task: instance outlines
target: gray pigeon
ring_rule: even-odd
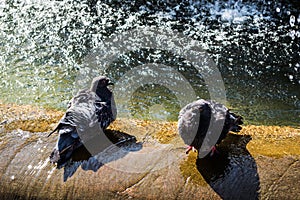
[[[86,128],[93,127],[97,127],[98,124],[98,129],[94,130],[106,129],[116,118],[117,113],[113,94],[111,90],[107,86],[112,84],[106,76],[100,76],[93,79],[90,89],[86,89],[78,92],[69,102],[67,111],[59,122],[57,126],[48,136],[49,137],[53,132],[58,132],[58,138],[57,143],[53,151],[50,156],[50,162],[57,163],[57,168],[60,168],[66,165],[71,158],[73,153],[80,147],[84,144],[83,143],[81,136],[85,136],[84,135]]]
[[[243,124],[242,117],[230,112],[224,105],[216,102],[200,99],[189,104],[182,108],[179,114],[178,121],[178,130],[180,135],[183,140],[188,146],[186,153],[187,153],[194,148],[198,151],[198,157],[205,157],[209,152],[212,156],[216,150],[215,144],[218,144],[225,138],[229,131],[238,132],[242,129],[241,124]]]

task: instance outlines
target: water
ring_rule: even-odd
[[[220,147],[220,152],[214,157],[208,156],[202,159],[197,159],[196,163],[197,165],[197,169],[201,174],[206,181],[216,193],[218,193],[222,199],[259,199],[260,180],[258,175],[257,166],[255,160],[251,155],[246,148],[247,143],[251,140],[251,137],[243,136],[230,135],[232,143],[231,143],[229,148],[225,150]]]
[[[216,64],[222,76],[226,91],[227,105],[243,115],[248,123],[261,124],[298,125],[300,120],[300,54],[300,28],[300,10],[296,1],[280,1],[276,2],[259,0],[254,2],[246,1],[197,1],[159,2],[149,1],[142,3],[127,1],[104,1],[96,3],[90,0],[78,1],[49,1],[29,0],[23,1],[9,0],[0,2],[0,90],[1,94],[0,101],[24,104],[35,104],[54,108],[65,109],[68,101],[78,90],[77,76],[82,75],[89,75],[85,60],[90,51],[100,46],[110,37],[143,26],[147,27],[151,26],[173,31],[178,31],[184,35],[200,42],[202,47]],[[109,70],[105,72],[116,82],[128,71],[135,66],[151,63],[157,63],[169,66],[176,70],[186,78],[196,93],[196,98],[210,98],[207,86],[201,75],[193,67],[191,63],[185,61],[181,55],[175,55],[167,51],[147,48],[124,53],[110,63]],[[140,118],[166,120],[176,120],[178,112],[181,106],[173,91],[159,84],[149,84],[143,85],[142,80],[139,86],[130,99],[129,111],[133,117]]]

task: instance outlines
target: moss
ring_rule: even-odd
[[[197,169],[196,162],[197,156],[197,152],[190,152],[186,159],[181,162],[179,167],[180,167],[181,174],[182,174],[185,179],[189,179],[191,182],[202,186],[206,186],[208,185],[204,178],[202,176]]]
[[[61,117],[57,117],[55,118],[45,119],[43,118],[27,120],[17,120],[7,124],[3,127],[7,130],[5,131],[10,131],[18,129],[20,129],[24,131],[35,132],[47,132],[52,130],[53,128],[53,126],[52,125],[58,122],[60,118]]]
[[[300,136],[300,129],[287,126],[264,126],[246,125],[248,126],[243,126],[243,128],[240,134],[245,134],[250,135],[256,138],[260,137],[261,138],[287,138],[295,136]]]
[[[300,129],[284,126],[256,126],[251,125],[243,127],[243,130],[238,134],[245,135],[251,135],[252,139],[247,146],[248,151],[254,156],[262,155],[279,158],[288,155],[300,155]]]
[[[162,124],[158,124],[161,125],[157,127],[159,127],[159,131],[154,135],[154,139],[155,137],[160,143],[167,144],[171,142],[171,141],[177,137],[178,137],[177,128],[177,123],[175,122],[166,122]]]
[[[37,132],[45,132],[50,131],[53,127],[53,125],[57,123],[64,113],[60,111],[41,108],[35,106],[27,105],[5,104],[0,104],[0,120],[8,122],[2,126],[5,130],[5,132],[20,129],[24,131]]]
[[[269,141],[263,140],[265,139],[259,139],[253,140],[246,146],[249,151],[253,156],[264,155],[266,156],[278,158],[283,157],[287,155],[300,155],[300,136],[297,136],[297,137],[285,139],[273,139]]]
[[[143,139],[145,136],[149,136],[161,143],[166,144],[171,143],[173,139],[177,138],[179,137],[177,131],[177,122],[165,122],[155,121],[143,120],[131,119],[127,119],[121,118],[123,119],[118,119],[112,123],[109,127],[109,129],[114,130],[120,131],[132,134],[133,135],[141,136]]]
[[[299,127],[279,126],[265,126],[245,125],[240,133],[233,133],[237,135],[251,136],[252,140],[247,144],[247,148],[250,153],[255,156],[258,155],[262,155],[274,157],[281,157],[287,155],[300,155],[300,131]],[[1,121],[6,120],[10,122],[0,127],[6,129],[6,132],[13,130],[20,129],[24,131],[37,132],[47,132],[52,130],[64,113],[60,111],[47,109],[26,105],[0,104],[0,113]],[[174,139],[180,140],[177,129],[177,122],[167,122],[143,120],[118,118],[115,122],[110,125],[109,129],[120,131],[134,135],[138,138],[142,139],[146,136],[149,136],[161,143],[167,144],[168,143],[172,143]]]

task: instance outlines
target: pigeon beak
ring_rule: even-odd
[[[114,87],[114,83],[110,82],[108,82],[107,85],[110,91],[111,90],[112,91]]]

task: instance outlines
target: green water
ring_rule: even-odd
[[[76,93],[77,89],[74,85],[78,71],[77,69],[70,70],[66,70],[60,66],[50,66],[28,67],[18,66],[20,67],[11,68],[1,71],[1,101],[5,103],[30,104],[38,105],[50,108],[65,110],[68,101]],[[239,80],[231,81],[225,84],[227,91],[227,106],[243,116],[244,116],[246,123],[252,124],[279,125],[285,125],[298,126],[300,113],[292,103],[282,98],[279,88],[274,91],[280,94],[272,96],[268,92],[277,84],[278,86],[278,79],[274,84],[269,83],[275,80],[265,80],[265,82],[260,82],[256,81],[256,85],[249,87],[249,83],[256,80],[248,80],[248,82],[243,79],[243,83],[239,84]],[[177,120],[178,113],[180,109],[180,104],[173,93],[168,88],[154,84],[141,86],[130,99],[129,106],[132,117],[137,118],[156,120],[165,120],[172,121]],[[203,82],[195,80],[194,85],[197,90],[197,96],[203,98],[209,98]],[[297,94],[297,87],[291,84],[282,82],[280,86],[290,87],[289,92]],[[116,103],[122,104],[121,101]]]
[[[37,67],[29,66],[24,67],[20,66],[18,67],[14,67],[7,69],[1,69],[1,101],[3,102],[21,104],[32,104],[39,105],[52,108],[61,109],[65,109],[68,101],[72,96],[73,92],[72,84],[74,81],[74,77],[75,73],[66,71],[60,67],[50,66],[41,66]]]
[[[84,59],[91,49],[95,48],[110,36],[133,29],[137,26],[155,26],[178,31],[200,42],[202,47],[216,64],[221,74],[226,90],[226,105],[244,117],[246,122],[250,124],[283,125],[299,126],[300,118],[300,70],[299,39],[300,13],[293,4],[281,3],[269,4],[264,1],[248,2],[239,2],[235,4],[211,3],[206,1],[185,5],[178,10],[175,5],[165,5],[150,7],[146,5],[137,8],[129,3],[103,2],[93,6],[91,1],[74,2],[64,1],[48,3],[31,4],[28,2],[9,1],[0,4],[1,27],[0,36],[0,101],[4,103],[33,104],[56,109],[65,110],[68,100],[81,88],[89,84],[78,85],[78,76],[86,75],[87,82],[93,78],[89,73],[81,73],[88,68],[84,64]],[[174,55],[167,51],[151,49],[141,49],[120,55],[117,60],[112,61],[105,72],[115,83],[128,71],[139,65],[150,63],[157,63],[170,66],[184,76],[193,88],[196,94],[196,98],[210,98],[205,82],[193,66],[178,55]],[[144,85],[141,80],[140,86],[130,98],[128,107],[132,117],[155,120],[177,120],[177,116],[181,106],[175,94],[167,88],[161,85],[153,83]],[[102,74],[101,69],[91,75],[97,76]],[[175,17],[174,13],[185,13],[185,15],[179,15]],[[117,101],[120,106],[125,102]],[[120,117],[123,111],[119,109]]]

